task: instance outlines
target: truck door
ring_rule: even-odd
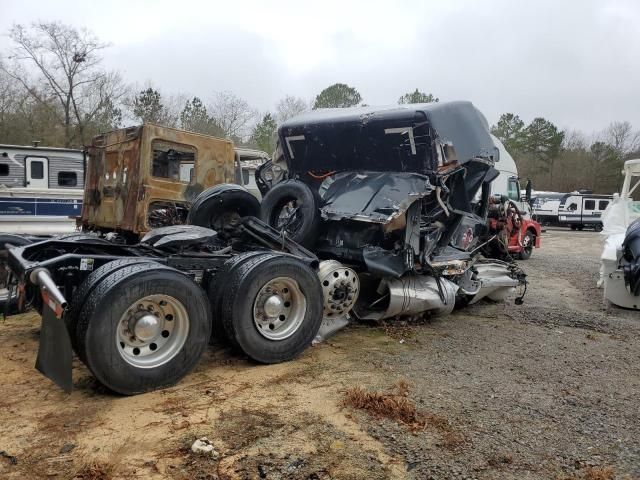
[[[27,188],[48,188],[49,184],[48,180],[49,176],[48,167],[48,159],[45,157],[28,157],[25,158],[26,167],[25,172],[25,183]]]

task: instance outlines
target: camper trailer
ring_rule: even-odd
[[[584,227],[590,227],[598,231],[602,231],[602,214],[612,200],[613,196],[609,195],[592,194],[573,192],[562,197],[558,210],[558,224],[564,226],[568,226],[573,230],[583,230]]]
[[[532,207],[534,218],[543,225],[558,225],[558,212],[561,201],[567,194],[566,193],[542,191],[532,191]]]
[[[75,218],[81,214],[84,183],[85,155],[81,150],[32,146],[0,145],[0,232],[10,233],[40,234],[69,232],[75,230]]]

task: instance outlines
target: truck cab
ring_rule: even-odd
[[[499,152],[499,160],[496,164],[496,169],[501,173],[492,184],[492,192],[494,196],[505,198],[510,206],[507,211],[511,210],[512,222],[507,222],[513,227],[509,230],[508,247],[509,253],[516,254],[523,260],[530,257],[534,248],[540,248],[541,228],[539,223],[532,218],[531,197],[532,185],[528,181],[525,189],[526,193],[523,195],[515,161],[498,138],[492,135],[492,139]]]
[[[185,223],[191,205],[199,194],[214,185],[234,183],[248,188],[256,197],[260,194],[251,177],[257,163],[265,161],[268,157],[267,153],[254,150],[236,149],[230,140],[153,124],[146,123],[140,126],[117,130],[96,136],[88,148],[84,208],[79,222],[83,230],[93,230],[105,233],[115,231],[134,238],[154,228]]]

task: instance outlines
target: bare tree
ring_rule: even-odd
[[[590,143],[585,136],[583,132],[576,130],[567,130],[563,139],[562,146],[562,150],[581,150],[583,151],[587,149]]]
[[[603,141],[611,145],[618,154],[622,156],[639,148],[640,146],[640,132],[634,132],[631,123],[627,121],[614,121],[603,131]]]
[[[227,137],[243,138],[247,136],[248,132],[248,128],[257,115],[257,111],[250,107],[248,103],[231,92],[217,92],[211,104],[207,109],[210,114],[212,119],[218,124]]]
[[[18,81],[31,97],[46,108],[52,109],[64,129],[64,146],[71,146],[76,139],[82,142],[86,141],[86,126],[107,108],[111,108],[125,93],[120,77],[116,74],[109,74],[100,68],[101,57],[100,53],[107,45],[101,42],[91,33],[85,29],[79,30],[71,26],[56,22],[35,22],[29,30],[21,25],[15,25],[10,31],[9,36],[14,43],[14,47],[9,57],[12,61],[11,65],[2,67],[6,73]]]
[[[310,105],[302,98],[287,95],[276,104],[276,119],[278,123],[282,123],[290,118],[300,114],[306,111],[310,110]]]

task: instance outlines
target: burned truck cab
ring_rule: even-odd
[[[147,123],[140,126],[122,129],[96,136],[88,148],[88,159],[84,206],[81,219],[83,230],[114,231],[125,232],[135,237],[154,228],[167,225],[185,223],[189,205],[205,189],[214,185],[234,182],[237,176],[236,155],[232,141]]]

